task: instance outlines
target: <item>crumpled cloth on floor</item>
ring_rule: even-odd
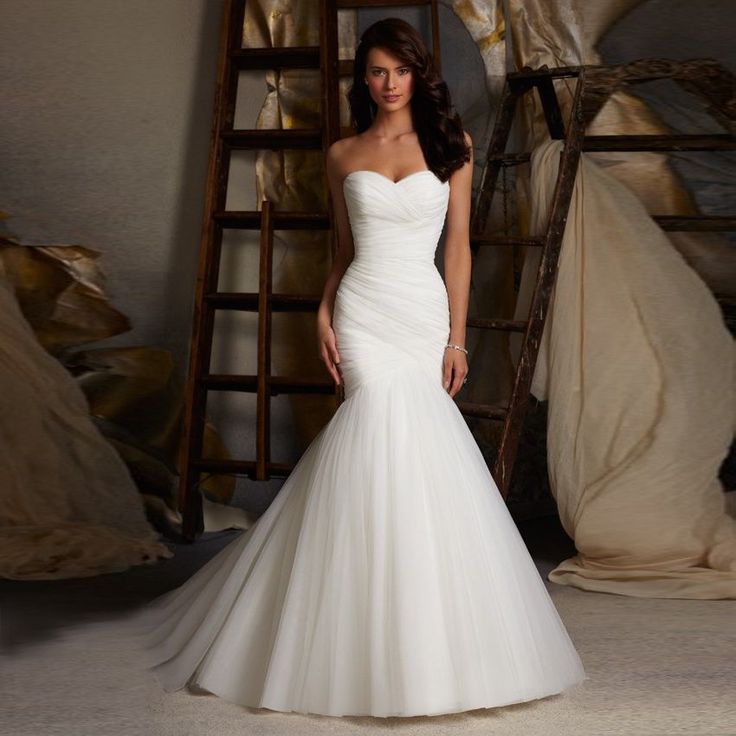
[[[147,521],[141,496],[120,456],[94,425],[84,394],[68,371],[40,345],[20,310],[11,286],[0,276],[0,577],[21,580],[31,580],[84,577],[124,570],[134,565],[154,563],[173,554]]]
[[[548,462],[551,486],[564,528],[574,540],[578,553],[549,572],[548,580],[593,591],[654,598],[736,599],[736,520],[727,514],[726,496],[717,475],[736,430],[736,349],[717,302],[707,286],[673,246],[634,194],[586,155],[582,154],[561,250],[559,268],[532,384],[532,393],[540,400],[548,399]],[[543,234],[554,189],[562,141],[552,140],[537,147],[532,154],[532,233]],[[537,270],[531,258],[527,267]]]

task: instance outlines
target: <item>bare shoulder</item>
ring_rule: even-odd
[[[339,139],[333,142],[328,148],[326,154],[326,163],[328,172],[339,178],[345,171],[352,156],[356,142],[357,136],[354,135]]]
[[[336,161],[348,146],[351,137],[347,137],[336,140],[330,144],[327,150],[327,157]]]
[[[337,171],[340,163],[344,155],[345,143],[345,139],[338,139],[328,146],[325,156],[326,167],[329,174]]]

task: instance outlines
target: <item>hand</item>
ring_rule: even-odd
[[[333,329],[331,325],[326,323],[318,323],[318,340],[320,356],[337,385],[340,385],[342,381],[339,371],[340,358],[336,344],[336,337]]]
[[[443,384],[444,388],[449,390],[450,396],[454,397],[457,392],[463,387],[465,377],[468,373],[467,359],[466,354],[461,351],[449,347],[445,349],[443,360]]]

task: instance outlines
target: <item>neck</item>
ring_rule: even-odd
[[[408,103],[399,109],[391,111],[379,108],[371,127],[377,136],[388,139],[393,139],[414,131],[413,119],[410,105]]]

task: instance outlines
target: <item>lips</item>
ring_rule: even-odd
[[[386,101],[391,102],[398,100],[400,97],[400,95],[396,95],[392,96],[384,96],[384,98]]]

